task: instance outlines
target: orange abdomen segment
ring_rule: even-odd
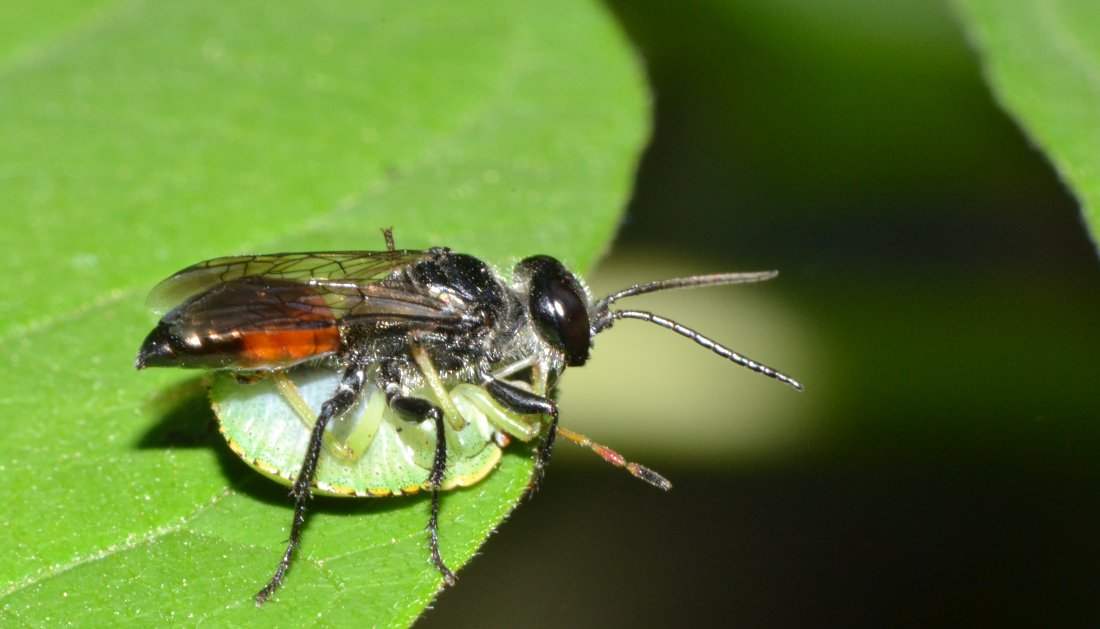
[[[190,299],[166,315],[145,340],[135,364],[139,367],[170,366],[224,369],[282,369],[316,357],[339,352],[341,348],[339,321],[322,293],[317,288],[304,283],[267,278],[246,277],[226,282]]]
[[[243,324],[235,331],[239,338],[238,359],[240,366],[246,368],[274,368],[290,366],[312,358],[336,352],[340,349],[341,339],[337,322],[323,296],[306,284],[281,284],[268,281],[251,295],[245,290],[239,291],[251,299],[247,309],[256,319],[251,326]]]
[[[241,345],[240,351],[241,367],[264,367],[289,366],[312,358],[339,351],[341,341],[338,328],[334,325],[315,329],[297,329],[266,331],[259,329],[245,332],[240,335]]]

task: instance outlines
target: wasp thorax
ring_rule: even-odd
[[[589,319],[587,294],[580,282],[557,260],[549,256],[541,255],[524,259],[517,266],[517,272],[527,277],[529,313],[540,335],[547,343],[564,352],[568,366],[581,366],[587,361],[591,342],[591,331]]]

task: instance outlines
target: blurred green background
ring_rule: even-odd
[[[1100,482],[1097,371],[1100,272],[1074,202],[1045,160],[995,104],[959,26],[941,2],[848,0],[820,3],[791,0],[677,3],[612,1],[608,4],[644,59],[657,101],[654,139],[644,158],[620,239],[591,282],[599,292],[679,273],[778,268],[782,274],[770,284],[678,293],[635,303],[678,319],[806,383],[802,395],[721,361],[680,338],[639,322],[624,322],[599,339],[591,365],[569,373],[562,388],[563,422],[666,474],[674,491],[662,494],[564,443],[538,498],[522,505],[461,574],[461,586],[444,592],[419,626],[767,626],[1092,625],[1100,613],[1094,590],[1100,579]]]

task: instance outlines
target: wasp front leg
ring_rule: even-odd
[[[593,451],[607,462],[626,470],[634,476],[656,487],[668,491],[671,487],[671,483],[661,475],[645,466],[627,460],[619,453],[582,435],[558,426],[558,409],[554,401],[496,379],[490,379],[484,387],[496,401],[510,410],[522,414],[544,414],[552,417],[547,433],[540,448],[535,470],[528,490],[534,489],[542,479],[549,461],[554,443],[559,432],[565,438]]]
[[[447,459],[446,435],[443,411],[436,405],[422,398],[401,395],[401,371],[397,361],[386,361],[381,368],[383,387],[389,406],[406,420],[418,423],[426,419],[433,421],[436,434],[436,442],[432,465],[428,478],[428,482],[431,493],[431,512],[428,526],[430,551],[433,564],[442,575],[447,586],[454,585],[456,578],[454,574],[444,563],[440,554],[438,531],[439,496],[446,471]]]
[[[349,410],[358,402],[366,382],[367,368],[363,365],[356,362],[347,368],[340,383],[332,397],[323,404],[311,432],[304,460],[291,490],[291,495],[295,500],[295,506],[288,546],[273,576],[266,586],[254,596],[257,606],[261,606],[274,592],[280,585],[289,567],[294,554],[300,543],[301,533],[305,520],[306,506],[312,495],[311,489],[324,443],[325,429],[332,419],[341,415]]]
[[[540,414],[550,416],[551,420],[546,433],[539,447],[534,470],[527,490],[532,493],[542,481],[551,457],[558,430],[558,407],[553,400],[525,390],[498,379],[489,378],[484,387],[492,398],[509,410],[524,415]]]

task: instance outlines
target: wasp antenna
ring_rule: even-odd
[[[690,339],[699,345],[737,364],[756,372],[778,380],[800,391],[804,388],[802,384],[785,374],[742,355],[701,334],[694,330],[667,318],[652,313],[641,311],[624,310],[608,312],[602,329],[609,327],[616,319],[636,319],[646,321],[665,328]]]
[[[594,442],[586,436],[559,426],[556,434],[584,447],[590,449],[610,464],[625,469],[634,476],[656,487],[667,491],[673,486],[669,481],[655,471],[636,463],[628,461],[619,453],[601,444]]]
[[[633,296],[666,290],[697,287],[751,283],[769,280],[777,276],[779,271],[725,273],[702,275],[662,280],[632,286],[614,293],[597,301],[595,306],[597,310],[605,309],[612,303],[620,299]]]

